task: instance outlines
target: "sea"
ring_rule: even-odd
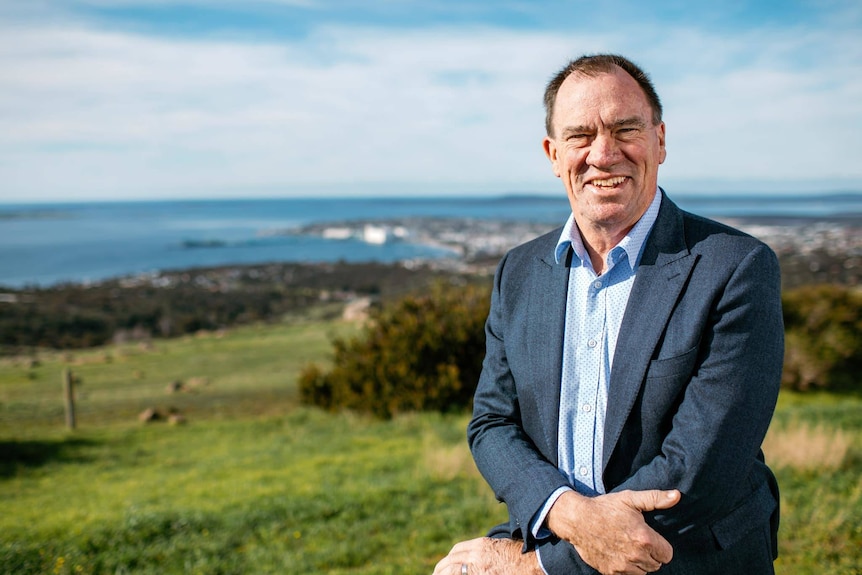
[[[391,220],[410,218],[462,218],[546,223],[549,230],[564,223],[570,211],[565,197],[527,196],[436,198],[332,198],[66,203],[0,204],[0,288],[47,287],[63,283],[90,283],[111,278],[187,268],[274,262],[396,261],[420,258],[453,258],[452,252],[432,246],[403,242],[369,243],[357,238],[329,239],[314,234],[284,233],[312,224]],[[862,215],[862,192],[814,196],[695,196],[673,196],[673,200],[682,208],[711,218],[789,218],[828,219]]]

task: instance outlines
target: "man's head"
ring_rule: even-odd
[[[617,66],[628,73],[640,86],[653,112],[652,119],[654,125],[661,124],[663,111],[661,102],[649,77],[640,67],[622,56],[610,54],[601,54],[597,55],[584,56],[571,61],[554,76],[547,85],[544,96],[546,134],[553,138],[553,121],[554,107],[559,90],[564,81],[572,74],[576,73],[588,76],[611,73]]]
[[[665,126],[661,119],[661,108],[657,95],[645,74],[627,60],[616,56],[590,56],[573,61],[551,81],[546,92],[546,105],[548,109],[548,134],[543,143],[545,152],[551,163],[554,174],[563,181],[580,232],[589,236],[588,241],[613,245],[636,223],[647,209],[656,192],[658,167],[665,159]]]

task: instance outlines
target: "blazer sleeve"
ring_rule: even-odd
[[[741,502],[764,484],[764,474],[772,475],[763,465],[760,448],[773,414],[779,391],[784,349],[784,336],[780,292],[780,270],[774,253],[763,244],[758,244],[738,264],[710,307],[693,372],[674,375],[663,373],[651,366],[646,375],[646,387],[662,383],[661,378],[686,377],[688,381],[658,455],[617,486],[613,491],[678,488],[683,495],[680,503],[669,510],[651,515],[651,519],[661,532],[674,536],[715,522],[730,515]]]

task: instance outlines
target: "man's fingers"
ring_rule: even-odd
[[[652,573],[658,571],[662,567],[663,563],[653,560],[644,560],[634,565],[635,567],[644,571],[647,573]]]
[[[629,492],[630,498],[629,503],[636,509],[642,512],[671,508],[680,501],[681,493],[677,490],[646,490]],[[649,546],[651,558],[663,564],[669,563],[673,556],[673,549],[670,543],[656,531],[649,529]]]
[[[473,570],[474,575],[482,571],[477,565],[477,558],[483,557],[487,556],[488,549],[488,545],[491,540],[485,537],[482,537],[460,542],[454,545],[447,556],[439,561],[434,571],[434,575],[460,575],[463,563],[477,568]]]
[[[677,490],[670,490],[661,492],[663,495],[657,497],[655,509],[667,509],[676,505],[681,500],[681,493]]]
[[[643,491],[630,491],[630,503],[637,509],[642,512],[671,508],[679,502],[681,495],[678,490],[647,490]]]
[[[650,556],[656,561],[662,564],[666,564],[670,562],[673,557],[673,549],[670,543],[663,537],[656,532],[654,532],[655,536],[651,546]]]

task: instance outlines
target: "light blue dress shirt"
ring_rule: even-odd
[[[657,191],[653,200],[642,217],[629,232],[607,255],[604,273],[596,274],[572,214],[564,227],[555,254],[558,263],[565,261],[571,251],[571,260],[566,309],[558,436],[558,468],[577,492],[587,496],[603,494],[602,470],[604,422],[608,397],[608,386],[618,335],[645,241],[657,217],[661,201],[661,192]],[[533,522],[530,530],[540,539],[550,535],[542,526],[549,510],[563,492],[571,488],[565,487],[553,493]]]

